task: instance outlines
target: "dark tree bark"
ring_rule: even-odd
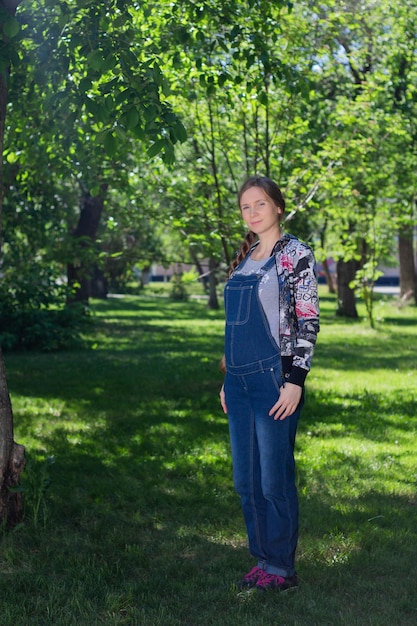
[[[24,468],[25,463],[24,452],[24,447],[14,442],[13,419],[12,407],[9,394],[3,356],[0,348],[0,522],[5,524],[6,528],[10,528],[19,522],[22,516],[22,494],[14,490],[19,484],[20,475]],[[0,73],[0,251],[2,240],[2,212],[4,191],[3,184],[3,155],[5,123],[8,92],[7,91],[7,71]],[[0,8],[5,9],[13,16],[21,0],[0,0]]]
[[[399,255],[400,273],[400,295],[402,298],[413,299],[417,305],[417,281],[414,257],[413,232],[411,228],[407,227],[400,231],[398,242]]]
[[[96,238],[97,232],[104,206],[104,197],[108,186],[103,186],[99,195],[93,197],[87,192],[83,192],[80,205],[80,213],[78,223],[73,233],[73,235],[78,244],[79,258],[68,264],[67,269],[67,276],[68,286],[71,291],[71,294],[68,299],[68,304],[79,302],[88,304],[89,299],[92,295],[91,290],[91,282],[94,278],[94,274],[96,270],[96,264],[88,261],[88,252],[93,251],[92,258],[95,256],[93,250]]]
[[[92,276],[89,282],[89,293],[90,297],[94,298],[103,299],[107,298],[108,292],[108,282],[103,272],[97,265],[94,269]]]
[[[24,447],[14,442],[13,425],[13,416],[11,403],[7,385],[6,373],[2,354],[0,349],[0,463],[0,521],[5,524],[6,528],[10,528],[16,525],[22,518],[23,513],[22,498],[22,493],[16,490],[19,484],[21,474],[25,466]]]
[[[205,272],[204,271],[200,261],[197,255],[192,251],[191,249],[190,254],[195,265],[198,273],[201,278],[202,285],[205,293],[208,293],[208,280],[206,280]]]
[[[218,268],[218,264],[214,258],[210,257],[209,260],[209,295],[208,308],[216,310],[219,308],[219,304],[217,296],[217,289],[216,291],[217,284],[217,280],[216,271]]]
[[[326,282],[329,292],[329,293],[333,294],[336,293],[336,289],[334,277],[330,273],[328,262],[325,258],[322,264]]]
[[[359,267],[359,263],[354,260],[346,261],[340,259],[337,263],[337,281],[338,303],[338,307],[337,314],[341,316],[354,318],[358,318],[354,291],[349,286],[349,284],[355,277],[356,272]]]
[[[336,288],[336,277],[331,275],[329,268],[328,260],[325,258],[322,264],[326,282],[330,294],[336,293],[337,289]],[[320,237],[321,247],[325,250],[325,237],[327,229],[327,220],[325,220],[323,228],[320,233]]]

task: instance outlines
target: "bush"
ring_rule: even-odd
[[[174,274],[170,281],[171,289],[169,297],[173,300],[178,301],[187,301],[189,297],[188,294],[185,281],[183,281],[182,275],[178,274]]]
[[[65,348],[74,347],[82,342],[80,332],[90,317],[85,307],[72,305],[63,309],[51,310],[46,309],[19,311],[7,309],[3,301],[0,307],[0,344],[2,349],[6,351],[21,349],[48,351],[53,351]]]
[[[51,351],[75,346],[81,342],[80,332],[90,317],[85,306],[76,304],[66,307],[62,304],[66,299],[66,292],[64,287],[56,284],[52,280],[47,280],[41,272],[32,271],[28,276],[12,280],[8,277],[4,277],[0,286],[0,345],[3,350],[7,351],[19,349],[28,349],[46,351]]]

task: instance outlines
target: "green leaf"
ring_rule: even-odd
[[[176,120],[178,121],[172,126],[172,132],[176,140],[181,142],[185,142],[187,138],[187,132],[184,126],[180,120]]]
[[[116,29],[123,27],[126,23],[126,22],[130,22],[131,18],[131,17],[127,11],[120,15],[114,20],[113,24]]]
[[[138,112],[136,108],[135,107],[131,107],[127,112],[125,117],[126,119],[126,125],[128,129],[132,129],[136,127],[139,123],[140,117]]]
[[[104,106],[108,113],[112,113],[113,112],[115,107],[115,103],[113,98],[111,94],[107,94],[104,98]]]
[[[105,104],[102,100],[98,102],[91,98],[86,98],[85,103],[86,109],[88,113],[92,115],[96,121],[102,122],[106,122],[109,117],[109,113],[107,108]]]
[[[163,161],[168,165],[174,164],[175,160],[175,154],[172,145],[165,142],[165,148],[164,152],[162,156]]]
[[[113,53],[111,53],[105,58],[103,60],[99,69],[104,72],[107,72],[111,70],[115,67],[117,63],[117,59]]]
[[[117,142],[116,138],[111,131],[109,131],[105,134],[104,139],[104,147],[106,152],[109,157],[113,156],[116,152],[117,146]]]
[[[3,24],[3,31],[6,37],[11,38],[15,37],[18,33],[20,29],[20,26],[18,21],[15,17],[11,16],[6,19],[6,20]]]
[[[91,87],[92,81],[90,77],[88,76],[80,80],[79,87],[80,92],[84,93],[88,91]]]
[[[156,141],[148,148],[147,152],[148,156],[152,158],[153,157],[160,153],[164,148],[166,143],[164,139],[160,139]]]
[[[101,51],[97,50],[94,50],[88,54],[86,58],[88,65],[94,69],[94,70],[99,71],[101,70],[105,62]]]
[[[162,83],[162,79],[163,77],[161,69],[158,63],[156,61],[153,66],[153,77],[156,84],[160,86]]]
[[[230,75],[226,72],[222,72],[218,77],[218,84],[220,87],[224,85],[226,81],[230,80],[232,79]]]
[[[152,122],[157,116],[157,108],[152,105],[147,107],[144,110],[144,116],[146,121],[148,122]]]
[[[240,32],[241,31],[241,27],[240,26],[236,24],[233,28],[229,35],[229,40],[232,41],[235,39]]]
[[[100,85],[99,88],[101,93],[104,94],[114,92],[112,91],[116,88],[118,81],[118,77],[114,77],[109,81]]]
[[[140,140],[141,141],[145,141],[146,137],[146,135],[144,129],[140,126],[142,125],[138,124],[132,129],[131,129],[133,136]]]
[[[259,95],[259,102],[265,106],[267,106],[268,102],[268,96],[266,92],[261,92]]]
[[[17,162],[18,162],[18,155],[14,152],[9,152],[7,155],[6,159],[8,163],[13,164]]]

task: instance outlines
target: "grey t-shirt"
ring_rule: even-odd
[[[259,288],[259,293],[260,301],[270,327],[271,334],[279,347],[279,299],[277,273],[274,264],[271,269],[264,275],[260,281]],[[268,259],[254,260],[248,256],[242,266],[235,270],[235,273],[245,275],[255,274],[267,263]]]

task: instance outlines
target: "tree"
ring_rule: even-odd
[[[160,96],[163,89],[163,78],[153,51],[146,57],[131,38],[135,35],[134,22],[139,19],[136,3],[128,3],[122,0],[90,3],[72,0],[53,6],[48,2],[40,4],[46,18],[37,21],[39,6],[26,21],[24,11],[21,15],[22,29],[15,16],[19,1],[2,0],[0,4],[1,44],[0,51],[0,156],[4,154],[4,138],[8,91],[16,96],[10,99],[10,115],[15,118],[22,100],[26,106],[24,121],[19,128],[19,144],[15,133],[13,148],[9,142],[7,156],[15,177],[27,182],[30,162],[34,180],[45,177],[45,171],[53,172],[56,181],[71,180],[81,181],[82,196],[81,215],[74,234],[81,260],[79,272],[73,262],[69,280],[77,281],[81,300],[85,298],[84,282],[90,269],[84,261],[90,256],[94,258],[94,241],[103,208],[104,196],[109,184],[115,181],[121,142],[131,146],[130,135],[149,144],[149,157],[162,152],[166,161],[172,162],[174,142],[184,137],[184,128],[169,106]],[[11,490],[18,482],[24,463],[23,448],[13,442],[13,417],[3,360],[0,354],[0,419],[1,435],[0,458],[0,517],[13,524],[21,512],[19,492]],[[0,168],[0,224],[2,215],[4,188],[2,172]],[[37,150],[42,158],[20,160],[33,149]],[[20,63],[17,44],[19,34],[20,53],[28,63]],[[43,65],[32,61],[34,52],[37,59],[43,59]],[[9,129],[8,139],[13,138],[13,129]],[[11,65],[13,69],[11,84],[9,76]]]
[[[56,189],[79,189],[79,214],[74,206],[62,218],[67,224],[71,240],[61,247],[68,252],[68,280],[71,293],[70,300],[88,301],[90,277],[97,263],[96,238],[109,189],[126,189],[129,185],[129,167],[133,166],[137,143],[147,142],[149,158],[161,153],[166,162],[172,162],[175,142],[184,138],[184,128],[166,98],[167,86],[158,64],[157,51],[142,34],[139,26],[147,20],[147,10],[140,8],[133,2],[115,1],[86,3],[81,1],[69,0],[58,5],[40,3],[44,13],[29,6],[20,13],[25,36],[22,49],[23,62],[13,74],[11,114],[18,119],[20,102],[25,101],[24,123],[10,129],[9,138],[12,148],[7,156],[14,164],[15,175],[18,183],[48,178]]]
[[[161,63],[168,73],[172,87],[174,108],[182,113],[189,139],[178,148],[174,172],[161,166],[156,177],[150,172],[151,185],[143,182],[147,189],[157,187],[159,191],[150,201],[157,207],[165,207],[160,213],[167,225],[181,232],[182,249],[188,247],[187,255],[197,264],[204,258],[209,259],[210,271],[209,307],[218,307],[215,285],[219,275],[223,276],[243,235],[243,227],[235,202],[236,190],[245,177],[256,173],[270,175],[278,180],[287,192],[288,204],[301,210],[296,212],[298,232],[311,236],[307,213],[303,212],[317,172],[309,130],[307,107],[302,96],[306,94],[307,75],[310,62],[305,52],[305,34],[308,24],[297,15],[293,17],[285,3],[254,2],[202,3],[195,15],[195,3],[182,2],[175,5],[175,11],[160,14],[167,26],[162,46]]]
[[[8,526],[14,526],[22,517],[22,501],[21,494],[17,488],[25,463],[23,446],[14,442],[13,421],[12,407],[7,384],[6,372],[2,352],[0,347],[0,487],[0,519]],[[4,137],[8,92],[8,76],[11,58],[14,54],[12,39],[17,35],[19,27],[15,17],[16,10],[19,4],[19,0],[0,0],[0,23],[2,28],[0,42],[0,253],[1,247],[3,192],[2,182],[3,178],[2,168]]]
[[[389,69],[391,80],[385,82],[386,95],[385,108],[390,114],[396,129],[394,140],[391,144],[392,153],[397,155],[393,175],[393,196],[398,203],[395,220],[398,225],[398,244],[400,271],[400,284],[401,298],[413,298],[417,305],[417,270],[415,264],[414,232],[417,217],[415,197],[417,158],[417,126],[416,122],[417,70],[417,61],[416,57],[417,47],[415,35],[417,27],[417,8],[413,2],[403,2],[389,6],[387,13],[390,18],[391,27],[385,35],[385,44],[388,51],[386,65]]]
[[[314,72],[317,77],[316,98],[323,114],[327,107],[328,114],[323,126],[323,138],[319,146],[324,159],[334,162],[331,186],[325,185],[322,196],[327,227],[325,247],[330,255],[338,259],[339,299],[339,312],[349,316],[357,316],[354,290],[364,298],[372,325],[372,295],[373,285],[378,276],[377,265],[388,257],[395,244],[395,227],[407,226],[409,234],[415,221],[413,196],[415,163],[415,45],[416,8],[410,4],[381,2],[372,4],[365,0],[356,3],[348,0],[340,3],[308,3],[317,38]]]

